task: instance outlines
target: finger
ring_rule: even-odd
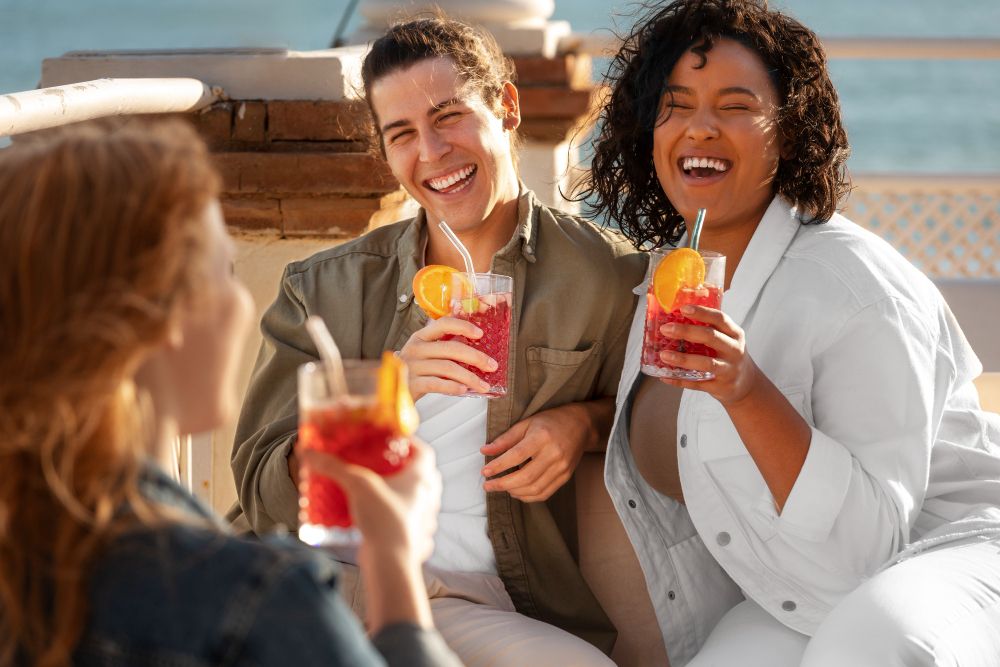
[[[496,492],[509,491],[513,489],[526,489],[540,478],[544,470],[540,465],[532,465],[533,461],[520,469],[498,478],[486,481],[484,484],[484,490],[488,492]]]
[[[727,314],[720,310],[702,306],[690,305],[681,306],[681,313],[686,316],[697,321],[703,322],[717,329],[727,335],[737,339],[742,331],[736,324]]]
[[[504,453],[498,456],[483,467],[482,472],[483,476],[489,478],[521,465],[530,459],[537,453],[538,447],[534,445],[528,439],[523,439],[511,447]]]
[[[670,351],[660,351],[660,358],[665,364],[690,370],[717,373],[720,362],[715,358],[697,354],[692,354]]]
[[[528,426],[528,421],[522,421],[515,424],[492,442],[484,445],[480,448],[481,453],[487,456],[496,456],[506,451],[523,439],[526,433]]]
[[[400,353],[403,360],[412,365],[420,361],[439,360],[445,360],[463,363],[476,367],[486,372],[492,372],[497,369],[498,363],[488,355],[459,340],[451,340],[447,341],[423,342],[414,345],[406,354]]]
[[[508,491],[511,496],[519,500],[526,502],[534,502],[540,500],[546,500],[561,486],[568,480],[569,475],[558,474],[553,471],[549,470],[536,480],[524,486],[513,488]]]
[[[697,324],[687,324],[674,322],[660,325],[660,333],[664,336],[673,339],[705,344],[712,346],[716,343],[723,343],[728,337],[718,330],[710,326],[705,326]]]
[[[434,359],[415,362],[409,367],[410,379],[415,384],[424,378],[438,378],[456,383],[475,391],[484,392],[489,389],[489,384],[478,377],[475,373],[456,362],[443,359]]]
[[[414,338],[425,342],[436,341],[446,335],[462,336],[475,340],[481,338],[483,334],[482,330],[470,321],[448,316],[435,320],[431,320],[422,328],[413,334]]]
[[[331,479],[341,485],[349,496],[359,490],[374,490],[381,481],[380,477],[372,471],[364,467],[346,462],[333,455],[311,449],[299,450],[298,457],[301,465],[310,471]]]

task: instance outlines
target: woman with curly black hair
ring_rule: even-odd
[[[699,209],[708,209],[699,247],[726,255],[722,309],[684,305],[682,321],[661,326],[661,335],[714,349],[715,357],[676,350],[658,353],[663,364],[709,375],[707,380],[656,379],[639,375],[646,304],[640,305],[633,324],[608,453],[606,480],[644,570],[672,665],[997,665],[1000,657],[1000,416],[981,411],[973,380],[983,370],[936,287],[886,243],[835,212],[849,190],[845,165],[849,147],[821,45],[814,32],[759,0],[680,0],[650,10],[627,37],[608,74],[612,94],[602,114],[591,174],[584,187],[596,214],[607,213],[638,246],[684,245]],[[692,562],[713,558],[747,598],[739,603],[721,579],[691,581]],[[713,595],[733,606],[706,630],[703,600]]]

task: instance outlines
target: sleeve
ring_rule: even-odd
[[[281,524],[293,531],[297,525],[298,495],[288,471],[287,459],[296,438],[297,428],[297,403],[296,373],[299,365],[316,359],[315,349],[304,326],[307,313],[295,285],[295,277],[286,267],[276,300],[262,316],[261,329],[263,338],[237,425],[231,462],[240,506],[252,529],[258,533],[266,532]]]
[[[436,631],[424,629],[412,623],[396,623],[381,629],[370,643],[358,620],[343,601],[337,590],[336,564],[324,556],[314,553],[301,560],[282,561],[283,573],[271,580],[262,598],[256,617],[249,628],[241,659],[255,665],[312,665],[364,667],[374,666],[405,667],[461,667],[461,663]]]
[[[938,338],[911,304],[888,297],[859,311],[814,355],[811,409],[814,424],[808,455],[777,522],[778,531],[786,542],[826,564],[831,572],[863,577],[870,575],[909,539],[910,531],[924,502],[935,435],[955,372],[951,356],[938,346]]]

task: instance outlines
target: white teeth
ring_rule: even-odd
[[[439,191],[445,189],[466,178],[474,172],[474,166],[469,166],[442,178],[428,180],[428,184],[435,190]]]
[[[723,161],[718,159],[701,157],[702,158],[689,157],[682,160],[682,168],[686,171],[696,168],[711,168],[719,172],[724,172],[728,170],[728,166]]]

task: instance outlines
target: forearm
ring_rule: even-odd
[[[433,623],[420,564],[410,554],[378,545],[368,545],[367,550],[360,564],[366,595],[367,624],[373,635],[384,627],[397,623],[411,623],[423,628],[433,628]]]
[[[806,459],[812,434],[810,426],[769,379],[758,369],[754,387],[743,399],[725,406],[730,417],[747,450],[767,484],[779,513],[784,507]]]

